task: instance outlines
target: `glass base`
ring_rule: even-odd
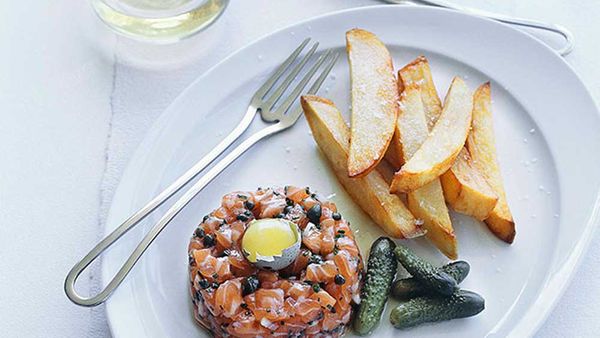
[[[107,4],[105,0],[92,0],[92,4],[98,16],[114,31],[125,36],[138,40],[159,43],[171,43],[179,41],[192,35],[206,28],[216,21],[223,12],[228,4],[230,0],[208,0],[197,7],[183,13],[170,16],[160,17],[149,17],[130,14],[116,9]]]

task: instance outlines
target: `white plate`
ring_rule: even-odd
[[[560,296],[576,267],[597,222],[597,201],[600,178],[597,172],[600,167],[600,121],[592,99],[578,78],[562,58],[532,37],[502,24],[446,10],[417,7],[382,6],[349,10],[312,19],[269,35],[235,53],[195,81],[160,117],[130,162],[115,196],[108,221],[107,233],[202,156],[238,122],[251,95],[264,79],[304,37],[310,36],[321,42],[322,48],[345,48],[344,32],[353,27],[360,27],[376,33],[387,45],[393,54],[395,67],[399,67],[422,53],[429,57],[439,94],[444,95],[453,74],[462,75],[473,89],[488,79],[492,81],[494,116],[499,155],[509,200],[517,225],[515,244],[509,246],[494,238],[484,226],[465,217],[452,215],[458,238],[460,258],[470,262],[473,270],[462,286],[478,292],[486,298],[486,310],[476,317],[419,327],[404,334],[415,336],[526,336],[534,333]],[[159,237],[106,305],[114,337],[196,337],[206,335],[193,321],[187,286],[187,244],[194,228],[203,216],[218,205],[223,194],[233,190],[252,190],[260,186],[292,184],[312,187],[325,196],[335,193],[334,200],[362,238],[362,253],[367,254],[366,241],[380,234],[371,222],[349,198],[332,175],[309,134],[303,118],[292,129],[256,145],[201,193]],[[319,94],[333,99],[345,112],[349,104],[349,82],[347,61],[342,56]],[[103,262],[103,280],[107,281],[120,266],[142,234],[157,219],[154,215],[141,229],[137,229],[107,255]],[[440,264],[445,260],[430,244],[421,239],[408,243],[421,254]],[[401,333],[390,326],[387,312],[374,336],[393,336]]]

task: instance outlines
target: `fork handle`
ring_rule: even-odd
[[[532,28],[546,31],[560,35],[565,41],[564,45],[560,48],[549,47],[553,49],[562,56],[568,55],[573,50],[573,35],[569,30],[562,26],[555,24],[536,21],[527,19],[517,18],[485,11],[452,4],[444,0],[414,0],[414,2],[436,7],[440,7],[454,10],[488,18],[494,20],[508,24],[513,25]],[[399,3],[397,0],[387,0],[388,2]]]
[[[71,269],[66,278],[64,288],[66,293],[70,300],[79,305],[86,306],[95,306],[105,301],[110,294],[121,282],[149,245],[165,226],[181,209],[179,200],[150,232],[138,246],[122,268],[104,290],[97,295],[89,298],[80,297],[75,290],[75,284],[78,277],[98,256],[156,209],[188,183],[209,165],[246,131],[256,115],[256,111],[249,108],[241,121],[220,143],[179,178],[130,217],[101,241],[80,261]],[[230,154],[221,161],[193,186],[190,190],[198,189],[194,195],[235,159]],[[235,149],[234,153],[242,153],[258,140],[251,137]],[[182,198],[188,197],[189,191]],[[192,196],[183,205],[187,204]],[[164,221],[168,215],[168,220]]]

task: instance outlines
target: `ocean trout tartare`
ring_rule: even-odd
[[[319,198],[308,189],[288,186],[282,188],[259,189],[253,192],[233,192],[224,196],[220,206],[204,218],[194,232],[188,248],[189,256],[190,289],[192,298],[194,315],[197,322],[217,337],[339,337],[343,334],[351,319],[353,305],[360,302],[360,290],[363,273],[363,263],[349,223],[338,214],[335,203]],[[296,225],[301,234],[300,249],[289,265],[279,270],[252,263],[246,257],[250,254],[241,246],[245,231],[252,222],[265,219],[279,219]],[[270,243],[265,236],[265,243]]]

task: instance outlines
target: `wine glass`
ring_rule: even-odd
[[[91,0],[97,15],[113,30],[123,35],[139,40],[161,43],[168,43],[175,42],[190,36],[204,29],[217,20],[228,4],[230,0]]]

